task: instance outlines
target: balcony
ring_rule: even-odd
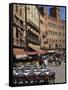
[[[40,45],[40,40],[31,38],[32,37],[27,37],[27,40],[29,40],[29,42],[39,45]]]
[[[18,37],[17,39],[13,40],[13,46],[22,48],[25,47],[26,47],[26,43],[24,39],[21,39],[21,41]]]
[[[52,21],[57,22],[57,19],[55,17],[49,16],[48,15],[48,19]]]
[[[19,19],[14,17],[13,22],[14,25],[24,30],[25,30],[25,25],[23,25],[23,21]]]
[[[39,36],[39,33],[33,30],[29,29],[29,31],[37,36]]]
[[[31,26],[32,28],[38,32],[40,32],[40,28],[35,25],[31,20],[27,20],[27,24]]]
[[[40,45],[36,45],[28,43],[30,44],[27,45],[36,51],[40,50]]]

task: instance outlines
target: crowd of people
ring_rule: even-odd
[[[51,65],[60,66],[62,62],[65,62],[65,56],[61,54],[54,54],[56,53],[50,55],[44,56],[46,55],[42,56],[41,61],[41,62],[46,68],[47,65]]]

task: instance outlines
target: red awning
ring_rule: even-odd
[[[23,57],[21,58],[26,57],[29,55],[35,55],[42,54],[46,54],[48,52],[44,50],[42,50],[30,51],[24,51],[24,49],[19,49],[15,48],[14,50],[13,48],[13,51],[17,58]]]
[[[36,55],[38,53],[33,51],[31,52],[27,52],[27,55]]]
[[[38,54],[46,54],[48,52],[44,50],[38,50],[38,52],[37,50]]]
[[[27,57],[27,55],[26,51],[23,50],[25,49],[21,49],[15,48],[13,50],[14,55],[15,53],[16,58],[22,58]]]
[[[48,52],[44,50],[36,50],[38,51],[27,52],[27,55],[35,55],[42,54],[46,54]]]
[[[25,55],[26,53],[27,52],[23,50],[25,49],[21,49],[15,48],[14,47],[13,52],[15,55]]]

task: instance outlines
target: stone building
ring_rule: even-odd
[[[50,50],[51,48],[51,50],[56,49],[65,49],[65,21],[60,19],[59,12],[60,12],[59,7],[55,7],[55,6],[51,8],[50,9],[50,15],[48,14],[48,10],[43,7],[40,6],[40,7],[37,5],[27,5],[17,4],[13,4],[13,53],[18,56],[20,53],[20,55],[22,54],[26,54],[26,51],[30,52],[33,51],[38,51],[41,49],[39,48],[47,50],[45,49],[48,49]]]
[[[26,16],[27,14],[26,18],[27,30],[27,41],[26,39],[27,43],[27,49],[30,50],[36,50],[40,49],[40,27],[39,14],[38,7],[34,5],[27,5],[26,8]]]
[[[43,10],[44,11],[44,15],[40,14],[40,29],[42,34],[41,35],[41,42],[42,40],[41,47],[43,49],[52,49],[50,50],[57,49],[61,49],[59,48],[64,49],[65,47],[65,21],[60,19],[59,13],[60,11],[58,7],[52,7],[50,10],[50,15],[48,15],[47,9]]]
[[[23,55],[21,54],[25,54],[26,42],[26,36],[25,23],[25,6],[18,4],[13,4],[13,52],[17,57]]]
[[[18,57],[22,56],[23,55],[27,54],[27,52],[36,51],[40,49],[40,23],[38,7],[34,5],[27,5],[17,4],[13,4],[13,53]]]

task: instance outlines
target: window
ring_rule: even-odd
[[[59,43],[61,43],[61,40],[59,40]]]
[[[56,34],[57,36],[57,31]]]
[[[64,33],[62,33],[62,36],[64,36]]]
[[[18,12],[18,6],[16,4],[16,12]]]
[[[28,7],[28,10],[30,10],[30,7]]]
[[[44,21],[40,20],[40,23],[43,24],[43,22]]]
[[[51,22],[48,23],[49,27],[56,29],[57,28],[56,24],[50,23]]]
[[[20,40],[20,46],[22,46],[22,42],[23,42],[21,37]]]
[[[64,44],[64,39],[63,42]]]
[[[53,31],[51,31],[51,36],[53,33]]]
[[[48,32],[51,34],[51,31]]]
[[[19,20],[15,14],[15,21],[17,24]]]
[[[18,28],[16,28],[16,38],[19,38]]]
[[[46,37],[45,33],[43,33],[42,36],[44,39]]]
[[[44,41],[44,44],[46,44],[46,41]]]
[[[24,21],[20,20],[20,25],[23,26],[23,22]]]
[[[21,37],[21,33],[20,30],[19,32],[20,28],[16,28],[16,38],[17,38]]]
[[[49,33],[50,35],[50,31],[49,29]]]
[[[22,16],[22,11],[20,7],[20,16]]]
[[[23,37],[23,33],[19,31],[21,39]]]
[[[59,35],[61,35],[61,32],[59,32]]]
[[[18,38],[17,40],[17,45],[18,43]]]
[[[64,26],[62,26],[62,29],[64,29]]]
[[[44,41],[44,44],[48,44],[48,41]]]
[[[62,48],[62,45],[59,45],[59,48]]]
[[[61,28],[60,24],[59,27],[60,28]]]
[[[56,42],[57,44],[57,39]]]
[[[53,35],[55,35],[55,32],[53,30]]]
[[[49,43],[49,49],[51,49],[51,45]]]
[[[46,30],[46,35],[48,35],[48,32]]]
[[[58,46],[59,45],[55,44],[55,48],[58,48]]]

